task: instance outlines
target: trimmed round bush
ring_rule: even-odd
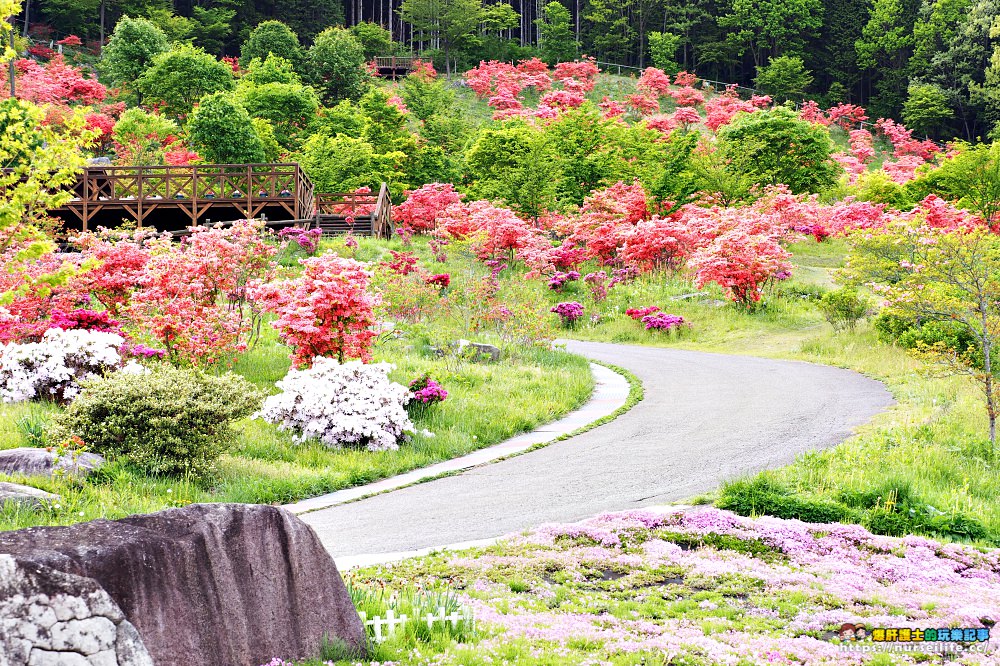
[[[196,370],[162,367],[144,374],[118,372],[83,384],[83,390],[57,421],[57,427],[68,435],[80,436],[93,451],[112,458],[124,459],[147,472],[157,474],[185,474],[199,476],[212,472],[220,455],[230,448],[233,442],[232,421],[252,415],[260,405],[263,396],[250,382],[235,374],[212,376]]]

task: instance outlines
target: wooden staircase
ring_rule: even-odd
[[[391,217],[392,204],[386,183],[382,183],[378,193],[319,193],[315,195],[316,213],[308,228],[320,228],[324,237],[349,234],[390,238],[394,230]]]

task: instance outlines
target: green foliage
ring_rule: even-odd
[[[336,105],[321,108],[314,120],[314,128],[316,133],[322,133],[332,137],[341,134],[356,138],[360,137],[364,128],[365,120],[358,107],[347,100],[343,100]]]
[[[351,32],[342,28],[328,28],[319,34],[307,53],[315,85],[321,90],[325,102],[334,102],[345,99],[357,99],[369,86],[369,77],[365,67],[365,57],[363,45]]]
[[[469,188],[472,198],[501,199],[515,210],[529,217],[539,217],[545,210],[553,208],[556,190],[552,164],[555,158],[555,152],[544,132],[521,121],[512,121],[481,130],[466,154],[466,165],[470,180]]]
[[[244,78],[238,87],[236,97],[252,117],[265,119],[271,123],[277,142],[286,149],[294,146],[300,133],[304,131],[315,118],[319,105],[319,100],[313,89],[300,83],[271,82],[258,84]]]
[[[946,93],[938,85],[914,83],[909,86],[907,99],[903,107],[903,119],[908,127],[916,132],[935,136],[939,135],[942,124],[954,117],[954,112],[949,103]]]
[[[813,81],[812,75],[805,67],[802,58],[795,56],[780,56],[771,59],[767,65],[757,69],[757,75],[754,81],[756,87],[773,97],[776,101],[780,103],[790,100],[800,100]]]
[[[821,0],[731,0],[731,13],[719,18],[719,26],[733,29],[729,36],[730,41],[738,46],[741,54],[749,50],[758,68],[767,60],[766,56],[778,56],[783,52],[798,53],[802,51],[805,37],[816,34],[822,24],[823,6]]]
[[[67,410],[56,419],[57,429],[82,438],[92,450],[114,459],[123,459],[139,468],[154,474],[182,474],[200,476],[212,471],[219,456],[234,444],[231,422],[248,416],[260,407],[262,395],[253,385],[237,375],[210,376],[199,371],[161,367],[145,375],[120,373],[88,382]]]
[[[821,192],[835,184],[842,169],[831,159],[833,145],[826,129],[799,119],[794,111],[781,107],[770,110],[738,115],[734,121],[721,129],[718,136],[720,151],[727,159],[743,161],[737,168],[745,171],[756,183],[764,185],[787,184],[793,193]]]
[[[158,27],[146,19],[124,16],[117,24],[107,44],[103,50],[100,64],[101,70],[108,78],[113,85],[131,88],[153,63],[155,58],[169,49],[168,37]]]
[[[725,483],[716,504],[719,508],[726,509],[745,516],[770,515],[786,519],[794,519],[816,523],[846,522],[853,518],[852,511],[843,505],[830,501],[804,499],[792,493],[766,473],[754,477]]]
[[[180,135],[180,129],[176,123],[168,118],[147,112],[140,108],[131,108],[124,111],[113,127],[112,136],[115,143],[122,147],[126,154],[119,154],[119,160],[123,159],[131,166],[159,165],[164,163],[164,146],[167,142],[168,137]]]
[[[648,45],[653,66],[669,74],[674,74],[678,72],[680,67],[675,58],[682,40],[681,36],[673,33],[652,31],[647,34]]]
[[[402,55],[404,47],[392,40],[392,36],[389,31],[377,23],[362,21],[351,27],[350,31],[362,46],[365,60],[369,61],[378,56],[384,56]]]
[[[910,210],[916,203],[919,198],[912,195],[909,188],[897,183],[887,174],[883,170],[866,172],[859,176],[851,191],[858,200],[876,203],[883,203],[896,210]]]
[[[850,287],[846,287],[825,293],[819,302],[819,307],[825,318],[834,328],[839,330],[844,329],[853,330],[858,322],[866,316],[870,307],[868,300],[855,289]]]
[[[692,156],[698,144],[698,133],[676,130],[671,133],[662,174],[650,192],[660,203],[668,202],[672,204],[665,214],[693,201],[698,193],[697,177],[692,162]]]
[[[267,161],[267,150],[246,109],[228,93],[218,93],[204,97],[186,125],[190,144],[202,157],[208,163],[231,164],[260,163]]]
[[[400,17],[412,25],[414,33],[439,43],[444,55],[446,72],[451,75],[454,50],[470,39],[478,26],[483,13],[483,0],[403,0],[399,10]]]
[[[455,95],[445,80],[439,77],[433,78],[417,75],[410,75],[404,78],[399,88],[400,95],[410,112],[419,120],[426,121],[433,116],[447,113],[454,103]]]
[[[365,185],[374,189],[383,181],[391,180],[391,170],[385,168],[385,161],[379,158],[370,144],[362,139],[341,135],[333,137],[323,134],[315,134],[304,143],[299,154],[299,161],[319,192],[341,192],[352,191]]]
[[[164,113],[177,117],[182,117],[190,113],[195,103],[205,95],[234,89],[235,81],[231,68],[203,50],[189,45],[180,45],[154,57],[152,64],[138,80],[138,88],[147,104],[158,105]]]
[[[561,2],[548,2],[544,7],[544,17],[537,19],[540,45],[543,58],[549,65],[574,60],[577,55],[579,46],[573,34],[572,19],[570,12]]]
[[[270,54],[263,60],[255,58],[250,61],[240,80],[239,85],[264,85],[270,83],[279,83],[293,85],[302,84],[301,78],[295,69],[294,63],[286,58],[278,55]]]
[[[926,172],[911,186],[929,193],[933,193],[955,202],[959,206],[977,214],[983,219],[992,223],[1000,212],[1000,142],[973,145],[958,143],[950,156],[943,160],[938,168]]]
[[[302,62],[302,54],[298,36],[283,22],[275,20],[268,20],[258,24],[243,43],[240,50],[240,61],[243,66],[248,66],[255,58],[265,62],[269,55],[276,55],[291,61],[296,68],[300,67]]]

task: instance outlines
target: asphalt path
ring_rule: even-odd
[[[645,399],[614,421],[572,438],[520,456],[370,498],[301,515],[334,556],[391,553],[501,536],[549,522],[576,521],[604,511],[625,510],[676,501],[713,489],[726,479],[792,462],[798,453],[835,445],[893,402],[883,384],[850,371],[807,363],[649,347],[569,341],[568,350],[629,369],[643,382]]]

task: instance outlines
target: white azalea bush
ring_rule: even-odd
[[[50,329],[44,333],[39,342],[0,344],[0,401],[11,403],[43,398],[65,403],[73,399],[80,391],[79,381],[96,378],[123,365],[119,350],[125,340],[122,336],[112,333],[87,330]]]
[[[341,364],[332,358],[316,357],[312,366],[304,369],[291,369],[285,377],[275,385],[283,392],[267,398],[257,416],[283,430],[293,431],[295,442],[317,439],[330,448],[352,447],[365,448],[372,451],[398,449],[399,440],[414,428],[404,408],[411,395],[406,387],[390,381],[387,373],[394,367],[387,363],[365,364],[357,360]]]

